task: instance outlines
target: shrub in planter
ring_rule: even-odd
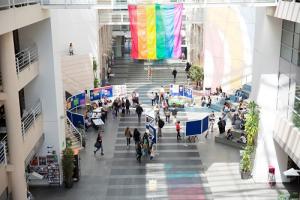
[[[243,179],[247,179],[251,178],[251,152],[249,152],[249,151],[245,149],[243,153],[243,154],[241,162],[241,178]]]
[[[203,67],[194,65],[190,68],[189,72],[189,76],[192,81],[196,82],[196,87],[197,89],[200,85],[200,89],[201,88],[203,80],[204,80],[204,72]]]
[[[74,165],[74,154],[73,150],[69,147],[66,147],[63,151],[62,162],[64,183],[66,188],[71,188],[73,185],[73,181]]]
[[[248,113],[246,117],[245,129],[247,136],[247,145],[253,146],[258,132],[259,124],[259,112],[258,105],[253,101],[251,101],[248,106]]]

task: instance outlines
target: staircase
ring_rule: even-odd
[[[69,117],[66,117],[65,124],[65,128],[66,138],[69,138],[72,143],[71,148],[74,149],[82,149],[83,138],[82,134],[83,135],[73,124],[68,118]]]

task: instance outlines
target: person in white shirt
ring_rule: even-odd
[[[244,133],[242,133],[240,139],[236,142],[246,144],[247,142],[247,140]]]

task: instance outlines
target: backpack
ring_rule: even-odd
[[[165,124],[165,122],[164,121],[160,119],[159,122],[159,128],[163,128]]]

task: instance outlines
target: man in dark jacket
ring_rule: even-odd
[[[143,111],[143,109],[138,103],[136,107],[136,112],[138,116],[138,120],[140,123],[141,117],[141,115]]]
[[[137,128],[135,128],[134,131],[133,137],[136,145],[137,144],[139,143],[141,138],[140,139],[141,135]]]
[[[158,118],[158,137],[162,137],[162,128],[163,128],[165,123],[164,122],[159,116]]]
[[[172,72],[172,74],[174,78],[174,84],[176,82],[177,70],[174,68]]]
[[[218,122],[218,126],[220,134],[226,133],[225,132],[225,128],[226,124],[225,120],[224,120],[220,117]]]

